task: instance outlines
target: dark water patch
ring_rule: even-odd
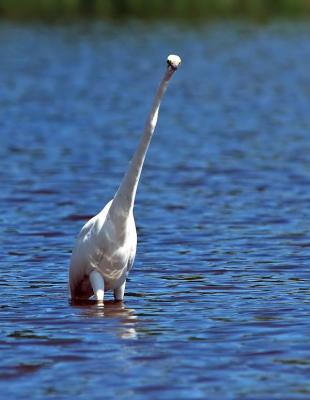
[[[6,368],[0,368],[0,380],[8,381],[20,378],[24,378],[26,376],[30,374],[34,374],[35,373],[43,368],[47,367],[47,364],[21,364],[21,365],[5,367]]]
[[[23,232],[23,235],[26,236],[41,236],[47,238],[51,238],[55,237],[64,236],[65,234],[64,232],[58,231],[44,231],[40,232],[28,232],[30,233]]]
[[[34,333],[33,331],[29,330],[25,330],[21,331],[15,331],[9,334],[8,337],[17,338],[22,338],[39,339],[45,339],[49,338],[45,336],[41,336]]]

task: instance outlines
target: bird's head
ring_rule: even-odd
[[[172,72],[175,72],[178,68],[181,63],[181,58],[177,55],[169,55],[167,58],[168,69]]]

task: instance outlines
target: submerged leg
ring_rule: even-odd
[[[99,272],[95,271],[92,271],[89,276],[90,281],[94,294],[95,295],[90,298],[92,299],[100,301],[103,301],[104,299],[104,281],[102,277]]]
[[[114,296],[115,300],[123,300],[125,291],[126,281],[119,287],[120,288],[114,289]]]

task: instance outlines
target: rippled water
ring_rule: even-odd
[[[305,24],[280,23],[258,27],[245,23],[219,23],[195,27],[160,24],[123,23],[119,25],[106,23],[57,26],[1,24],[0,115],[1,294],[1,346],[0,391],[5,398],[58,399],[71,396],[77,399],[127,398],[174,399],[310,399],[309,282],[310,235],[309,229],[310,172],[310,28]],[[171,83],[163,105],[157,130],[148,155],[137,197],[136,214],[139,242],[135,265],[130,277],[124,304],[114,303],[110,294],[103,307],[91,303],[69,304],[67,300],[67,275],[70,253],[76,236],[85,221],[100,210],[114,193],[135,147],[155,89],[163,70],[164,59],[169,52],[179,52],[184,62]]]

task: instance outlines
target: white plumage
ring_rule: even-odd
[[[69,273],[69,297],[73,299],[93,299],[99,301],[104,300],[104,291],[113,290],[115,300],[123,300],[125,289],[126,279],[133,264],[136,252],[137,238],[133,210],[136,192],[146,153],[156,126],[160,104],[170,79],[178,67],[181,61],[178,56],[170,55],[167,60],[168,66],[155,97],[150,114],[146,122],[144,131],[137,149],[127,171],[115,196],[101,211],[84,225],[78,237],[72,254]]]

